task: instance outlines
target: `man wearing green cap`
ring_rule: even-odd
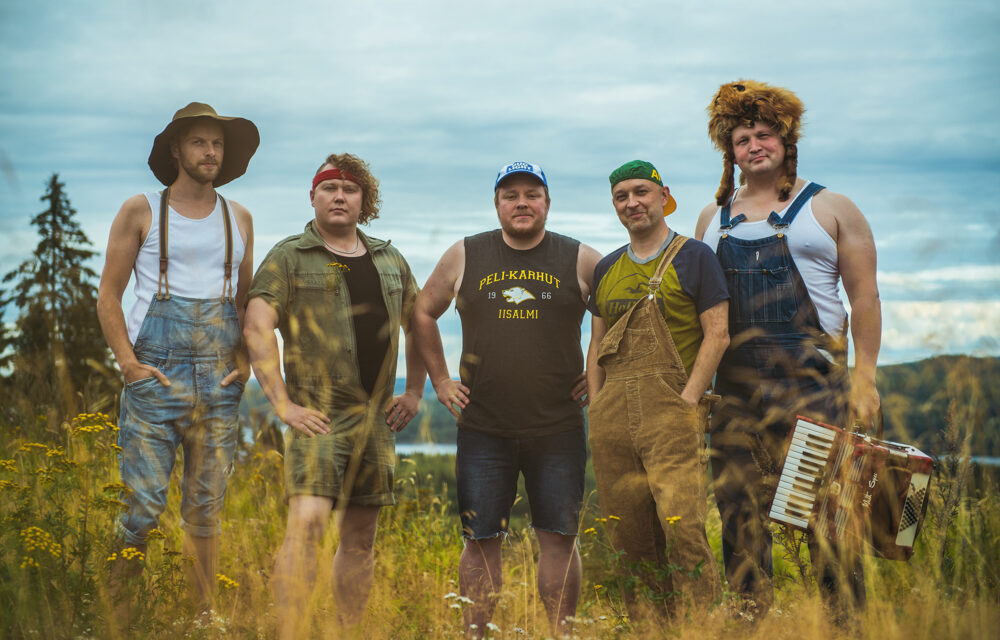
[[[654,165],[637,159],[619,167],[610,176],[613,205],[631,241],[602,259],[596,266],[591,300],[592,334],[587,360],[590,442],[599,496],[605,517],[617,520],[613,533],[614,546],[625,551],[626,564],[657,594],[679,594],[663,599],[666,611],[651,610],[674,617],[693,607],[702,609],[720,596],[722,586],[706,534],[706,467],[705,424],[710,402],[706,392],[719,361],[728,344],[728,294],[723,273],[710,249],[702,243],[675,233],[664,220],[677,206]],[[641,614],[633,597],[626,600],[633,615]]]

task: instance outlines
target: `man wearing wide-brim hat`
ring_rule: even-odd
[[[215,579],[220,512],[237,440],[238,407],[249,369],[240,333],[246,292],[251,279],[253,234],[251,215],[243,206],[216,193],[215,188],[242,176],[260,141],[255,124],[243,118],[219,116],[210,105],[194,102],[176,112],[172,120],[155,139],[147,164],[166,189],[137,195],[125,201],[112,224],[98,298],[98,314],[105,337],[124,377],[120,416],[121,476],[126,489],[121,498],[129,507],[120,520],[121,547],[145,551],[146,539],[166,505],[167,491],[177,447],[185,452],[180,523],[185,532],[185,554],[195,558],[188,572],[194,603],[201,611],[210,607]],[[122,305],[122,295],[134,271],[136,303],[126,315]],[[122,566],[113,575],[124,578]]]

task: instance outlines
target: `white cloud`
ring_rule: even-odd
[[[963,353],[982,356],[990,355],[995,356],[1000,355],[1000,301],[926,302],[903,301],[899,302],[882,302],[883,319],[882,354],[879,361],[883,364],[910,360],[929,355]]]

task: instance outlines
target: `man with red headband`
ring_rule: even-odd
[[[730,588],[744,597],[758,613],[765,613],[773,600],[771,538],[765,511],[775,488],[787,438],[798,414],[842,427],[870,423],[880,407],[874,378],[881,334],[881,313],[876,277],[876,252],[869,223],[850,199],[797,176],[797,144],[804,105],[790,90],[753,81],[741,81],[721,86],[709,107],[709,132],[716,147],[723,153],[724,173],[715,200],[702,211],[695,234],[715,250],[726,277],[731,299],[729,322],[732,341],[719,366],[716,389],[724,398],[712,417],[711,437],[715,491],[723,527],[723,557]],[[855,549],[835,548],[812,537],[809,550],[821,591],[841,613],[865,601],[862,567]],[[838,283],[842,282],[851,307],[850,324],[855,350],[855,369],[849,380],[846,368],[848,315],[840,298]],[[740,167],[740,186],[734,189],[734,165]]]
[[[373,549],[379,508],[393,504],[394,432],[404,428],[417,411],[426,375],[410,336],[410,317],[418,290],[408,264],[388,242],[364,235],[357,227],[377,217],[380,203],[378,183],[363,160],[350,154],[330,155],[314,176],[310,197],[314,212],[303,233],[283,240],[271,250],[256,273],[249,294],[245,334],[255,374],[280,419],[291,428],[285,440],[285,477],[288,513],[286,535],[276,563],[274,582],[280,639],[306,636],[308,627],[302,615],[316,576],[316,554],[334,508],[337,512],[340,541],[333,563],[333,586],[341,628],[352,628],[360,621],[372,585],[374,561]],[[406,332],[406,392],[393,398],[400,328]],[[281,375],[276,329],[282,334],[284,352],[284,380]]]

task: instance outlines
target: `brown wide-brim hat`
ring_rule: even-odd
[[[213,187],[219,187],[237,178],[245,173],[250,160],[259,146],[260,139],[257,127],[250,121],[244,118],[219,116],[212,107],[204,103],[192,102],[175,113],[172,120],[160,134],[156,136],[148,160],[149,167],[162,184],[169,186],[177,179],[178,173],[177,161],[171,154],[170,144],[177,128],[187,119],[203,117],[212,118],[220,123],[224,132],[224,145],[223,162],[218,175],[213,183]]]

